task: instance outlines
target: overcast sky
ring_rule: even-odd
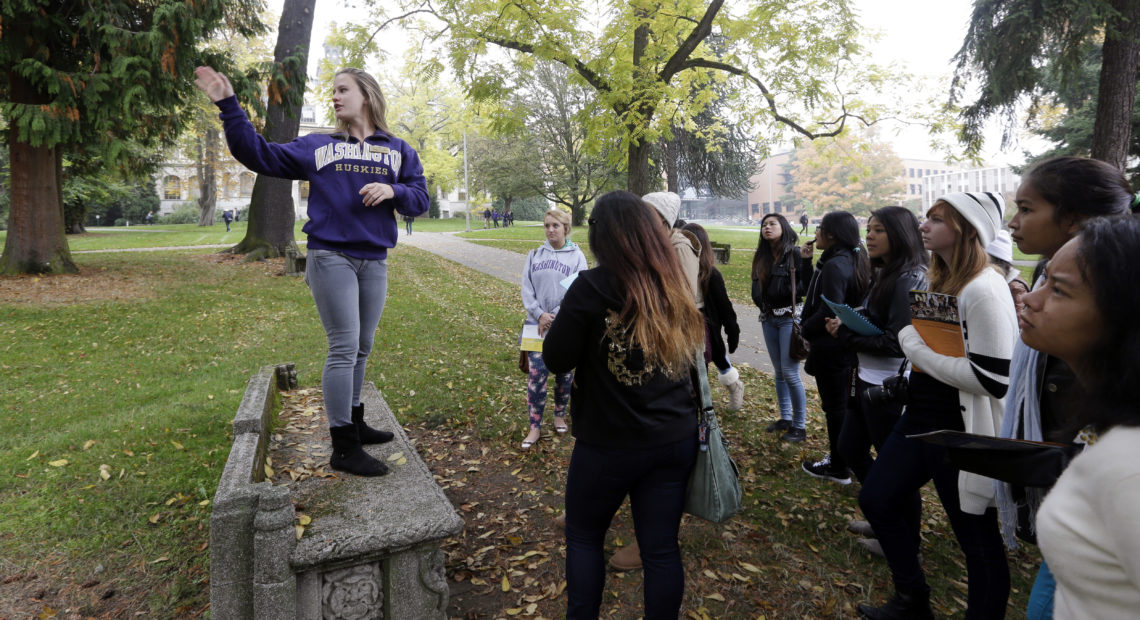
[[[865,28],[881,33],[881,38],[869,45],[873,62],[880,64],[901,63],[913,74],[926,75],[945,87],[953,71],[952,57],[960,49],[973,4],[973,0],[942,0],[938,2],[915,2],[911,0],[852,0]],[[343,23],[361,13],[360,9],[344,9],[344,0],[319,0],[315,9],[312,46],[311,71],[315,73],[316,59],[321,55],[321,45],[332,21]],[[900,134],[886,136],[894,143],[896,152],[902,157],[931,158],[936,157],[929,147],[927,136],[916,130],[901,130]],[[995,125],[987,142],[986,161],[1000,165],[1023,162],[1022,146],[1015,145],[1008,153],[998,152],[1000,133]],[[391,45],[382,45],[396,62],[400,61],[399,35],[387,38],[394,40]],[[279,14],[283,0],[269,0],[270,8]]]

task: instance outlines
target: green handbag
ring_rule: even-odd
[[[729,455],[727,443],[719,427],[712,403],[703,351],[698,357],[695,370],[698,375],[703,407],[699,415],[698,431],[700,447],[695,464],[689,478],[684,508],[685,512],[715,523],[722,523],[737,513],[742,506],[742,493],[737,466]]]

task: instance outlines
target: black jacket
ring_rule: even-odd
[[[845,350],[840,341],[829,334],[826,329],[826,318],[834,318],[834,314],[822,299],[824,297],[833,302],[857,307],[861,301],[855,276],[854,256],[851,251],[834,246],[823,252],[817,264],[806,294],[802,315],[802,333],[811,345],[809,356],[805,364],[805,370],[814,375],[822,372],[837,371],[855,364],[854,354]]]
[[[639,448],[667,444],[689,437],[696,439],[698,402],[693,391],[689,366],[681,370],[679,376],[671,377],[659,369],[646,368],[643,353],[638,349],[628,349],[614,328],[607,329],[606,318],[616,319],[624,303],[624,296],[606,269],[602,266],[580,272],[566,294],[559,311],[544,340],[543,357],[546,368],[555,373],[575,372],[571,395],[572,434],[577,438],[599,446]]]
[[[792,306],[792,295],[791,272],[793,265],[796,272],[796,305],[802,299],[812,278],[813,268],[811,262],[803,260],[798,247],[794,247],[774,263],[765,283],[756,279],[752,279],[752,298],[755,305],[766,315],[775,309]]]
[[[724,355],[725,345],[721,337],[722,328],[727,338],[729,352],[735,351],[739,341],[740,329],[732,303],[727,294],[725,283],[722,274],[714,267],[711,272],[704,295],[704,306],[702,310],[708,326],[710,342],[714,360]]]
[[[897,336],[900,330],[911,323],[910,299],[909,292],[915,289],[923,290],[928,286],[924,270],[914,270],[900,275],[896,281],[889,304],[883,304],[880,308],[864,307],[863,315],[885,333],[874,336],[865,336],[857,334],[845,326],[841,326],[838,331],[838,339],[848,351],[874,355],[882,357],[899,358],[905,357],[899,344]],[[870,292],[863,302],[869,305]]]

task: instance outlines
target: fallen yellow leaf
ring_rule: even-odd
[[[714,594],[709,594],[704,597],[710,599],[719,601],[724,603],[725,599],[721,594],[717,593],[712,593]]]
[[[97,443],[93,440],[88,439],[84,444],[82,448],[83,450],[87,450],[89,449]]]
[[[171,443],[176,449],[181,450],[185,449],[184,448],[182,444],[176,441],[172,440],[171,439]]]
[[[390,462],[397,461],[405,456],[401,453],[403,452],[398,452],[389,456],[387,459]]]
[[[102,480],[107,480],[111,477],[109,465],[105,464],[101,464],[99,467],[99,475]]]
[[[36,450],[28,457],[24,460],[31,460],[38,456],[40,451]]]
[[[401,466],[406,464],[407,463],[407,459],[402,457],[397,462],[396,460],[396,464]]]
[[[267,478],[272,478],[274,475],[274,469],[267,464],[264,467],[264,472]]]
[[[504,575],[501,584],[501,588],[502,592],[509,592],[511,588],[510,583],[508,577]]]
[[[161,517],[161,513],[156,513],[147,519],[152,524],[157,524]]]
[[[149,562],[149,564],[154,564],[167,561],[170,559],[167,555],[163,555],[158,558]]]
[[[737,563],[741,566],[741,567],[750,572],[757,573],[761,572],[759,568],[752,564],[745,562],[741,561]]]
[[[68,464],[68,459],[58,459],[60,460],[51,461],[47,464],[54,467],[62,467]]]
[[[206,506],[210,504],[211,500],[207,499],[199,502],[198,505],[202,506]]]
[[[311,517],[303,514],[299,516],[298,520],[301,525],[307,525],[311,523]]]
[[[296,525],[295,527],[296,537],[297,541],[301,539],[305,530],[305,527],[301,525]]]
[[[524,610],[520,607],[521,608],[509,608],[505,610],[508,615],[511,616],[515,616],[519,614]]]

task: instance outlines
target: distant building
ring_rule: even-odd
[[[904,173],[900,179],[905,185],[905,191],[898,196],[900,204],[909,200],[917,200],[922,198],[924,194],[924,180],[932,176],[951,174],[961,170],[961,166],[938,160],[914,159],[903,158]]]
[[[922,208],[924,213],[939,196],[949,193],[960,192],[990,192],[1004,195],[1007,203],[1011,205],[1021,178],[1008,167],[988,167],[968,170],[961,170],[923,177],[922,194]],[[1007,208],[1007,216],[1010,215]]]
[[[182,203],[198,201],[200,193],[197,176],[197,166],[195,160],[182,153],[177,153],[174,158],[160,166],[155,189],[160,201],[159,214],[169,214]],[[233,159],[223,144],[217,168],[216,211],[231,210],[235,212],[249,206],[256,175]],[[333,131],[332,127],[318,124],[313,106],[305,104],[302,108],[299,136],[311,133]],[[294,207],[297,219],[307,219],[307,201],[309,193],[309,181],[294,181],[293,186]]]
[[[786,187],[791,181],[791,174],[787,168],[791,160],[793,151],[786,151],[770,156],[762,161],[760,171],[751,178],[752,189],[748,192],[746,199],[746,216],[748,220],[759,221],[765,215],[771,213],[792,214],[795,210],[794,206],[782,202],[784,196],[788,194]]]
[[[754,187],[748,194],[746,211],[750,220],[757,221],[770,213],[780,213],[791,219],[798,218],[798,209],[792,201],[784,201],[793,195],[786,188],[793,181],[790,166],[794,151],[785,151],[771,156],[761,162],[762,168],[751,180]],[[902,158],[903,172],[899,179],[904,184],[904,192],[892,197],[898,204],[905,205],[910,202],[916,206],[921,199],[923,211],[929,206],[930,197],[928,187],[944,187],[951,178],[958,179],[957,175],[975,172],[962,170],[961,166],[938,160]],[[938,180],[934,185],[927,184],[929,180]],[[1002,169],[1007,176],[1011,173],[1006,169]]]

